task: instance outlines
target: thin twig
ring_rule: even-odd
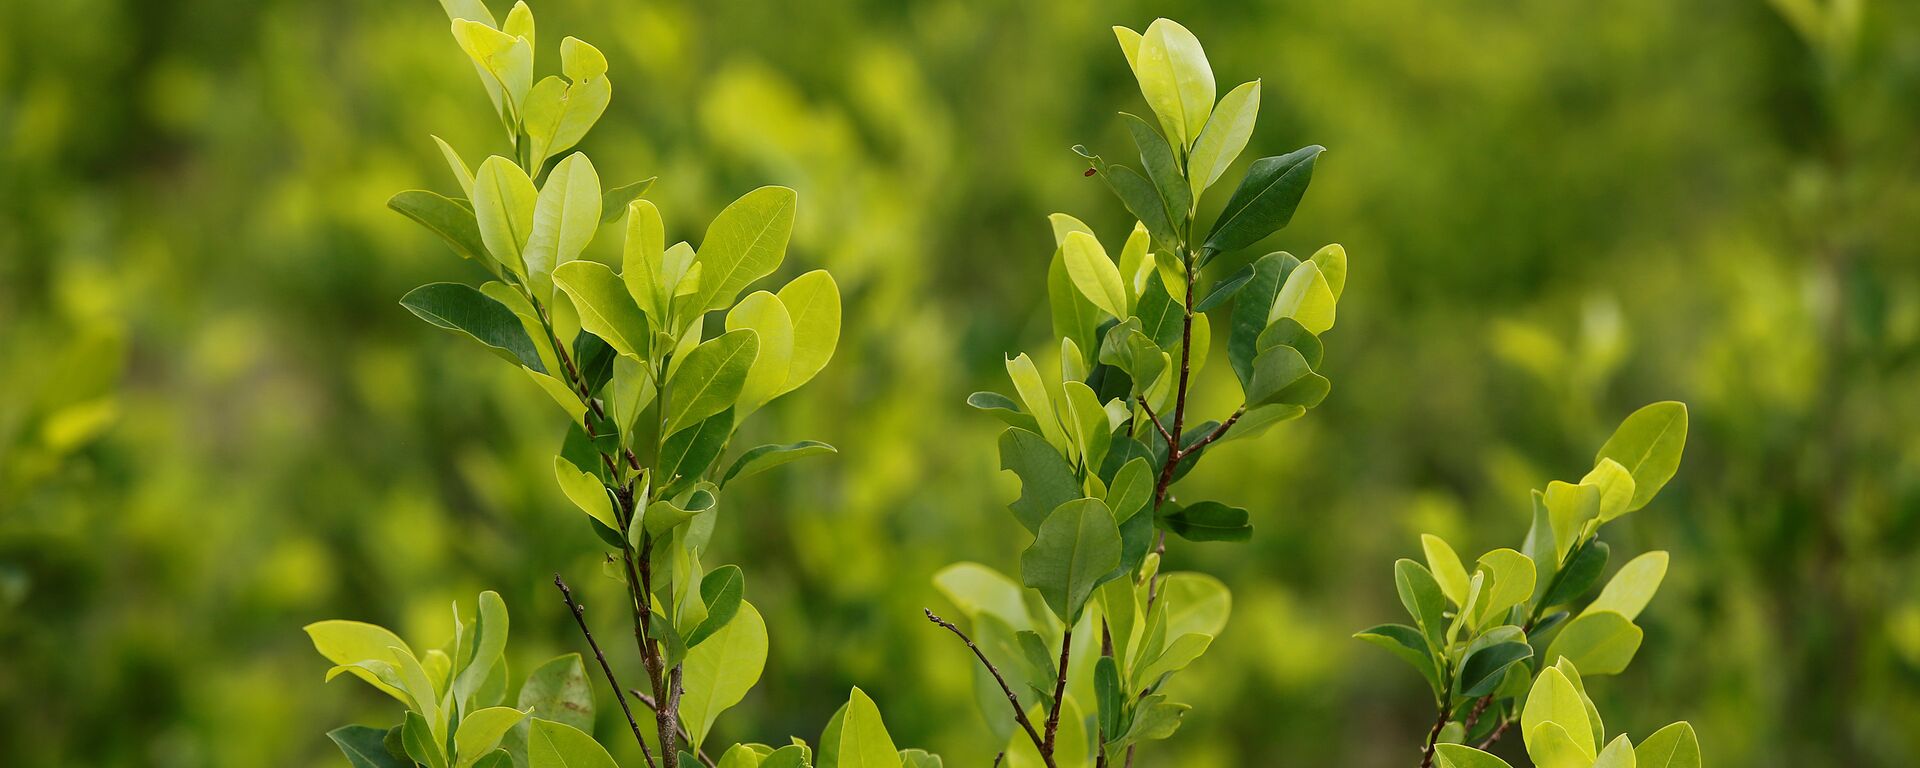
[[[1503,718],[1497,727],[1486,737],[1476,745],[1476,749],[1483,751],[1488,751],[1501,737],[1514,721],[1510,718]]]
[[[1044,746],[1041,751],[1044,759],[1049,766],[1053,765],[1053,756],[1059,721],[1063,703],[1064,691],[1069,666],[1072,635],[1072,628],[1069,624],[1063,633],[1058,674],[1049,715],[1045,727]]]
[[[1180,452],[1176,439],[1161,422],[1144,396],[1137,399],[1152,423],[1168,445],[1169,455]]]
[[[1227,432],[1244,414],[1247,409],[1243,406],[1234,412],[1231,416],[1198,442],[1181,450],[1180,455],[1184,458],[1195,453],[1223,437]]]
[[[1041,749],[1048,765],[1052,765],[1051,757],[1045,754],[1042,737],[1030,721],[1017,695],[1010,687],[1000,672],[971,639],[955,625],[935,614],[929,609],[922,609],[930,621],[946,629],[962,640],[984,666],[1006,695],[1016,720],[1029,736],[1036,749]]]
[[[629,693],[639,701],[651,711],[657,711],[657,705],[652,696],[635,689],[629,689]],[[697,746],[693,752],[698,760],[711,768],[716,762]],[[679,726],[679,731],[682,737],[691,743],[691,735],[682,722]]]
[[[555,584],[562,594],[564,600],[614,691],[623,712],[649,766],[656,764],[626,700],[618,680],[592,635],[584,619],[584,607],[574,601],[570,589],[560,574],[556,573],[554,579]]]

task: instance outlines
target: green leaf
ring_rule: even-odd
[[[464,707],[483,686],[495,666],[501,661],[509,634],[509,616],[504,602],[498,593],[488,590],[480,593],[477,600],[477,619],[474,631],[474,643],[470,658],[454,658],[457,670],[452,685],[454,701]]]
[[[863,691],[856,687],[851,690],[850,698],[839,723],[836,755],[838,768],[901,768],[902,762],[899,753],[888,733],[876,705]]]
[[[1104,311],[1118,318],[1128,317],[1130,313],[1127,295],[1117,268],[1097,239],[1086,233],[1075,232],[1067,236],[1062,247],[1067,271],[1075,287],[1093,303]]]
[[[472,172],[456,150],[444,140],[436,135],[432,137],[460,186],[463,195],[470,199],[473,194],[474,177]],[[475,251],[476,254],[482,253],[484,249]],[[477,227],[475,231],[477,239]]]
[[[1418,628],[1397,624],[1386,624],[1377,626],[1356,634],[1356,638],[1386,650],[1415,668],[1427,682],[1430,688],[1437,696],[1441,694],[1441,683],[1429,645]]]
[[[524,712],[510,707],[488,707],[471,712],[462,719],[456,732],[455,739],[456,768],[468,768],[492,751],[511,728],[528,715]]]
[[[1627,469],[1612,459],[1602,458],[1590,472],[1580,481],[1580,485],[1591,485],[1598,489],[1600,496],[1596,516],[1599,522],[1603,524],[1626,514],[1635,491],[1635,482]]]
[[[1564,556],[1585,535],[1586,523],[1597,518],[1601,496],[1599,487],[1594,485],[1576,485],[1554,480],[1548,484],[1544,497],[1554,533],[1556,557]]]
[[[597,476],[579,469],[562,456],[555,456],[554,469],[557,482],[568,499],[594,520],[614,531],[620,530],[610,497]]]
[[[1604,541],[1592,540],[1565,567],[1564,571],[1543,596],[1539,606],[1550,607],[1569,604],[1586,594],[1599,579],[1608,559],[1610,548]]]
[[[1575,748],[1580,750],[1589,763],[1595,756],[1594,737],[1584,698],[1569,679],[1558,668],[1546,667],[1537,677],[1523,708],[1521,716],[1522,733],[1529,753],[1538,757],[1547,740],[1553,737],[1541,726],[1550,725],[1563,729],[1562,736],[1568,737]]]
[[[443,748],[433,733],[428,721],[420,712],[410,711],[406,713],[402,734],[402,739],[406,753],[416,763],[432,768],[447,768],[448,764]]]
[[[722,486],[738,478],[745,478],[808,456],[838,453],[833,446],[817,441],[802,441],[794,443],[762,445],[749,450],[741,455],[723,477]]]
[[[307,625],[304,630],[309,636],[319,654],[336,665],[349,665],[370,660],[386,663],[391,657],[390,648],[399,648],[411,655],[411,650],[399,637],[383,627],[367,623],[347,620],[328,620]],[[407,697],[399,688],[382,681],[372,671],[351,666],[347,671],[378,689],[406,703]]]
[[[1023,353],[1006,361],[1008,374],[1018,394],[1041,428],[1040,435],[1044,437],[1046,443],[1063,452],[1068,451],[1070,444],[1055,408],[1050,390],[1030,358]],[[1003,452],[1003,463],[1007,460]]]
[[[1187,163],[1191,196],[1196,199],[1222,175],[1243,150],[1254,128],[1260,103],[1261,81],[1255,80],[1240,85],[1221,98],[1194,144]]]
[[[841,298],[837,284],[831,275],[823,270],[816,270],[797,277],[778,291],[777,297],[789,313],[793,328],[793,348],[784,383],[775,395],[792,391],[809,381],[825,367],[835,352],[841,329]]]
[[[1038,532],[1049,515],[1059,506],[1079,497],[1081,488],[1071,465],[1051,446],[1037,435],[1022,429],[1011,428],[1003,432],[999,442],[1000,468],[1014,472],[1021,482],[1021,495],[1009,505],[1015,516],[1029,531]]]
[[[1057,243],[1048,267],[1047,290],[1054,336],[1073,339],[1082,349],[1092,349],[1098,341],[1097,331],[1102,318],[1101,310],[1076,290],[1066,269],[1064,258],[1064,237],[1072,232],[1092,232],[1082,222],[1068,215],[1056,213],[1049,216]]]
[[[1438,744],[1436,748],[1436,758],[1440,768],[1512,768],[1509,764],[1500,758],[1477,749],[1459,744]]]
[[[488,23],[466,19],[455,19],[451,27],[455,39],[483,73],[483,81],[486,85],[497,109],[504,104],[523,104],[532,84],[533,53],[531,43],[493,28],[490,19],[483,19]]]
[[[1263,158],[1252,163],[1247,174],[1231,196],[1208,236],[1205,247],[1216,252],[1226,252],[1249,246],[1287,225],[1304,195],[1311,178],[1317,158],[1324,150],[1322,146],[1312,145],[1281,156]]]
[[[1646,738],[1635,749],[1637,768],[1701,768],[1702,759],[1696,733],[1688,722],[1676,722],[1662,728]]]
[[[577,653],[570,653],[550,660],[534,670],[528,677],[518,694],[517,707],[534,715],[584,730],[591,728],[594,720],[595,706],[593,689],[587,676],[582,657]]]
[[[1421,539],[1422,547],[1430,570],[1447,598],[1457,606],[1462,606],[1467,602],[1469,577],[1457,554],[1444,540],[1430,534],[1422,534]]]
[[[1307,332],[1316,336],[1326,332],[1335,324],[1336,303],[1329,284],[1315,263],[1308,262],[1293,270],[1277,296],[1268,318],[1269,323],[1288,317],[1299,323]]]
[[[523,254],[533,228],[534,214],[538,193],[532,181],[522,169],[504,157],[491,156],[481,164],[475,176],[473,202],[480,236],[488,252],[511,272],[524,278],[528,273]]]
[[[1136,671],[1134,683],[1139,687],[1156,688],[1163,677],[1185,668],[1206,651],[1214,638],[1209,634],[1189,633],[1176,637],[1160,654]]]
[[[1633,511],[1645,506],[1676,473],[1686,441],[1688,418],[1686,406],[1678,401],[1664,401],[1645,406],[1627,417],[1597,454],[1596,459],[1613,459],[1630,471],[1634,481],[1634,493],[1627,511]]]
[[[521,321],[508,307],[467,285],[452,283],[432,283],[413,289],[401,299],[401,304],[416,316],[439,328],[464,334],[494,350],[503,358],[543,374],[547,371]]]
[[[601,209],[602,213],[601,224],[612,223],[628,212],[629,205],[645,195],[656,181],[658,177],[650,177],[642,180],[604,190],[602,194]]]
[[[1525,642],[1504,642],[1477,649],[1464,658],[1455,681],[1457,696],[1472,699],[1491,693],[1500,683],[1506,670],[1512,665],[1533,656],[1532,647]]]
[[[1147,507],[1151,503],[1156,479],[1146,457],[1134,457],[1123,465],[1107,488],[1106,503],[1118,523],[1123,523]]]
[[[1347,274],[1347,255],[1343,246],[1337,243],[1324,246],[1311,257],[1310,261],[1316,265],[1328,283],[1333,298],[1337,301],[1342,295]]]
[[[1021,410],[1020,404],[1008,397],[997,392],[981,391],[968,395],[967,404],[971,407],[989,413],[1009,426],[1024,429],[1031,432],[1037,432],[1039,428],[1033,417]]]
[[[395,194],[387,203],[389,208],[420,224],[440,237],[461,257],[479,260],[488,259],[488,252],[479,232],[474,213],[458,202],[430,191],[410,190]]]
[[[1167,605],[1167,635],[1173,637],[1194,633],[1217,636],[1225,627],[1231,612],[1231,593],[1221,581],[1206,574],[1191,572],[1168,573],[1162,578],[1161,593]]]
[[[1194,197],[1182,172],[1174,151],[1163,136],[1144,120],[1134,115],[1123,112],[1121,116],[1131,132],[1144,169],[1157,190],[1170,221],[1183,223],[1193,210]]]
[[[1252,385],[1254,363],[1258,354],[1264,348],[1257,343],[1270,324],[1268,320],[1273,303],[1286,279],[1299,264],[1298,259],[1284,252],[1274,252],[1253,262],[1254,274],[1236,296],[1229,331],[1228,358],[1244,390]]]
[[[706,609],[706,617],[686,638],[686,644],[690,647],[695,647],[722,629],[736,616],[744,594],[744,578],[742,570],[738,566],[729,564],[720,567],[706,574],[700,584],[701,599]]]
[[[1088,498],[1069,501],[1055,508],[1039,526],[1034,543],[1022,554],[1022,584],[1040,592],[1048,607],[1062,620],[1069,624],[1076,622],[1088,598],[1101,579],[1113,572],[1120,562],[1121,546],[1119,531],[1111,513],[1101,500]]]
[[[582,328],[600,338],[620,354],[642,360],[647,359],[650,335],[646,319],[621,280],[609,267],[594,261],[573,261],[561,265],[552,273],[555,284],[569,296],[578,312]]]
[[[761,675],[766,661],[768,648],[766,626],[759,612],[749,603],[742,601],[736,616],[698,646],[687,652],[683,674],[685,693],[682,702],[681,717],[689,735],[689,746],[699,747],[719,715],[741,701]]]
[[[1195,304],[1195,312],[1204,313],[1220,306],[1237,294],[1254,276],[1254,267],[1250,264],[1233,274],[1217,282],[1208,294]]]
[[[1090,152],[1083,146],[1075,145],[1074,151],[1087,159],[1093,170],[1150,234],[1152,240],[1160,243],[1162,247],[1171,250],[1179,247],[1182,243],[1172,221],[1168,218],[1165,205],[1153,184],[1134,170],[1125,166],[1106,163],[1103,158]]]
[[[327,736],[335,743],[347,758],[352,768],[403,768],[402,763],[389,752],[384,743],[388,730],[361,725],[349,725],[328,732]]]
[[[940,756],[929,753],[921,749],[906,749],[899,752],[902,768],[943,768],[943,762]]]
[[[732,409],[724,410],[670,435],[661,447],[655,481],[667,496],[676,495],[698,483],[721,453],[732,432],[732,425],[735,420]]]
[[[1201,45],[1194,35],[1178,23],[1162,18],[1150,23],[1130,59],[1143,95],[1171,139],[1178,142],[1183,150],[1191,146],[1206,125],[1214,104],[1215,94],[1214,77]]]
[[[1082,467],[1095,468],[1100,466],[1111,443],[1112,429],[1107,412],[1092,389],[1077,379],[1063,382],[1062,391],[1067,413],[1066,423],[1071,431],[1074,445],[1079,449]]]
[[[592,46],[573,37],[565,37],[560,46],[563,72],[571,82],[563,85],[557,77],[545,78],[530,91],[524,117],[525,129],[531,141],[531,151],[534,167],[539,167],[547,157],[562,152],[578,143],[599,119],[610,101],[611,87],[605,75],[607,64],[604,55]],[[625,209],[623,200],[618,210]]]
[[[1613,611],[1631,620],[1637,617],[1657,591],[1664,578],[1668,565],[1668,552],[1654,551],[1642,555],[1624,565],[1605,586],[1599,596],[1584,609],[1583,613]]]
[[[1585,676],[1610,675],[1624,671],[1641,645],[1644,633],[1625,616],[1613,611],[1589,611],[1573,619],[1555,636],[1546,653],[1549,664],[1562,657],[1570,660]]]
[[[738,420],[743,420],[759,407],[784,392],[796,340],[796,331],[792,318],[779,298],[767,291],[756,291],[740,301],[727,315],[725,321],[727,330],[753,330],[758,342],[758,351],[742,387],[736,412]]]
[[[1533,561],[1515,550],[1504,548],[1488,552],[1479,559],[1478,566],[1491,576],[1491,583],[1478,611],[1483,619],[1496,616],[1507,610],[1528,600],[1534,595],[1536,584],[1536,569]]]
[[[536,717],[532,721],[529,737],[528,756],[528,768],[618,768],[616,761],[588,733],[569,725]]]
[[[1625,734],[1621,734],[1600,753],[1591,768],[1636,768],[1636,756],[1632,745],[1629,739]]]
[[[529,278],[537,296],[551,295],[547,284],[555,267],[576,259],[592,239],[599,225],[601,197],[599,179],[591,163],[583,153],[576,152],[560,162],[548,175],[537,195],[531,233],[523,254]]]
[[[1291,386],[1312,374],[1308,363],[1298,350],[1287,346],[1275,346],[1260,352],[1253,360],[1252,376],[1245,392],[1245,403],[1250,408],[1280,403]]]
[[[701,344],[676,365],[668,380],[667,430],[670,434],[682,427],[718,413],[736,402],[758,351],[757,335],[751,330],[734,330]]]
[[[1439,647],[1448,625],[1444,618],[1446,598],[1436,579],[1427,568],[1409,559],[1400,559],[1395,564],[1396,591],[1403,605],[1432,643]]]
[[[698,250],[697,261],[702,267],[700,286],[693,305],[703,311],[728,307],[746,286],[772,273],[782,261],[792,232],[797,196],[793,189],[767,185],[753,190],[726,207],[711,223]]]
[[[1198,542],[1219,541],[1248,541],[1253,531],[1247,510],[1212,501],[1202,501],[1184,508],[1170,502],[1162,505],[1157,522],[1160,527],[1190,541]]]

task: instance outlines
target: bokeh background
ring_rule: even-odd
[[[803,205],[785,275],[828,266],[848,296],[847,332],[831,367],[748,426],[753,438],[828,440],[842,451],[731,488],[716,557],[742,564],[774,638],[766,678],[716,730],[720,739],[812,738],[856,682],[879,699],[897,739],[969,766],[988,762],[963,651],[919,614],[946,607],[927,577],[957,559],[1014,569],[1025,538],[1004,508],[1016,485],[995,467],[996,422],[963,407],[967,392],[1003,386],[1002,354],[1045,345],[1046,213],[1074,212],[1117,240],[1129,222],[1068,146],[1127,154],[1116,111],[1144,109],[1108,27],[1173,16],[1201,36],[1223,86],[1264,77],[1265,104],[1247,159],[1318,142],[1330,148],[1294,224],[1267,244],[1302,254],[1335,240],[1351,253],[1352,278],[1327,347],[1333,396],[1306,419],[1214,454],[1189,484],[1255,511],[1251,545],[1176,545],[1172,565],[1215,573],[1235,590],[1235,617],[1213,653],[1176,683],[1202,704],[1148,764],[1192,766],[1410,766],[1430,706],[1414,675],[1349,634],[1398,615],[1389,566],[1432,530],[1475,552],[1520,540],[1531,488],[1580,475],[1618,418],[1652,399],[1689,401],[1693,427],[1682,471],[1655,504],[1616,525],[1616,551],[1672,550],[1674,563],[1630,672],[1592,686],[1611,727],[1638,734],[1686,718],[1717,766],[1905,766],[1920,763],[1920,4],[1890,0],[1165,2],[548,0],[535,5],[543,70],[566,33],[593,41],[610,57],[614,104],[584,145],[609,181],[652,176],[672,234],[689,239],[729,199],[764,182],[798,187]],[[472,158],[505,148],[480,87],[430,0],[0,0],[0,762],[13,766],[339,766],[325,729],[391,720],[391,704],[362,685],[329,683],[300,626],[334,616],[379,621],[426,645],[449,631],[448,603],[493,587],[508,598],[516,669],[579,645],[548,580],[562,570],[597,604],[615,604],[617,585],[598,576],[597,545],[545,470],[562,434],[557,414],[521,375],[408,315],[395,300],[419,282],[481,275],[382,203],[401,188],[455,189],[427,135],[438,132]],[[1225,412],[1237,394],[1219,359],[1199,409]],[[610,744],[624,724],[604,705],[600,726]]]

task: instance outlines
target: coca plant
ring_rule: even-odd
[[[1667,552],[1647,552],[1622,565],[1593,598],[1610,557],[1610,546],[1598,537],[1606,524],[1647,505],[1677,471],[1687,432],[1687,410],[1680,402],[1659,402],[1632,413],[1598,452],[1593,469],[1575,483],[1555,481],[1533,494],[1531,525],[1519,549],[1499,548],[1480,556],[1470,572],[1452,547],[1438,536],[1422,535],[1426,564],[1403,558],[1394,567],[1396,590],[1414,623],[1380,625],[1356,635],[1387,650],[1416,668],[1433,696],[1437,715],[1422,744],[1421,767],[1503,768],[1509,764],[1486,752],[1517,724],[1528,756],[1541,768],[1700,768],[1699,742],[1689,724],[1679,721],[1634,744],[1625,733],[1608,742],[1600,714],[1588,697],[1584,680],[1621,673],[1639,650],[1644,632],[1633,622],[1651,600],[1668,571]]]
[[[1173,736],[1190,705],[1172,699],[1166,681],[1203,654],[1229,618],[1230,595],[1220,582],[1202,574],[1160,572],[1167,534],[1192,542],[1245,541],[1253,532],[1248,511],[1219,501],[1182,498],[1175,486],[1209,451],[1227,442],[1254,438],[1276,423],[1298,418],[1328,395],[1320,336],[1332,328],[1347,269],[1345,249],[1330,244],[1303,261],[1285,252],[1268,253],[1233,271],[1209,269],[1220,257],[1247,249],[1288,224],[1311,179],[1320,146],[1254,160],[1219,212],[1203,218],[1200,201],[1246,147],[1258,113],[1261,82],[1244,82],[1216,101],[1215,77],[1196,37],[1178,23],[1160,18],[1143,32],[1114,28],[1152,117],[1122,113],[1140,163],[1136,169],[1075,146],[1138,224],[1110,250],[1084,222],[1063,213],[1050,217],[1055,241],[1047,283],[1058,362],[1043,366],[1025,353],[1006,361],[1014,395],[978,392],[968,402],[1007,423],[998,443],[1002,467],[1016,474],[1022,490],[1010,510],[1032,539],[1022,556],[1018,581],[971,562],[951,566],[935,576],[938,588],[960,609],[968,631],[928,611],[928,618],[962,638],[979,661],[978,698],[1008,765],[1131,764],[1138,744]],[[1243,394],[1240,406],[1206,419],[1189,400],[1206,362],[1215,322],[1226,326],[1227,360]]]
[[[765,186],[740,197],[716,216],[697,245],[668,241],[657,207],[641,197],[652,180],[605,188],[588,156],[572,149],[600,117],[612,96],[605,57],[592,46],[570,36],[559,43],[560,75],[534,80],[535,19],[523,2],[498,23],[480,0],[444,0],[455,40],[473,61],[503,129],[509,154],[489,156],[471,171],[459,151],[435,138],[458,183],[458,196],[408,190],[393,197],[389,206],[424,226],[492,277],[481,285],[434,283],[408,292],[401,304],[432,325],[467,336],[523,372],[559,406],[570,426],[552,465],[559,489],[603,542],[610,569],[626,587],[633,642],[648,680],[630,695],[615,675],[562,576],[554,577],[648,767],[702,764],[739,768],[939,766],[939,759],[919,750],[896,750],[873,701],[856,688],[816,745],[736,744],[709,755],[704,744],[718,716],[742,699],[762,672],[769,644],[765,624],[746,596],[744,572],[708,549],[728,484],[796,459],[834,450],[811,441],[737,449],[730,438],[752,412],[812,379],[833,356],[841,323],[839,289],[826,271],[807,272],[774,291],[750,289],[780,267],[794,223],[794,190]],[[352,674],[406,704],[404,719],[389,728],[350,726],[330,733],[355,766],[594,768],[616,764],[590,734],[595,704],[586,666],[576,653],[536,668],[507,707],[510,677],[503,659],[508,627],[505,603],[488,591],[471,615],[455,610],[455,637],[419,655],[390,631],[359,622],[329,621],[307,627],[319,651],[337,665],[329,675]],[[619,270],[581,256],[600,230],[625,221]]]

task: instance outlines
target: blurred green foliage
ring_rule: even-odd
[[[1033,300],[1052,248],[1045,213],[1071,211],[1116,242],[1128,225],[1068,146],[1126,146],[1112,105],[1138,102],[1108,26],[1173,16],[1204,38],[1216,69],[1265,78],[1257,146],[1327,145],[1318,185],[1273,247],[1302,252],[1337,238],[1355,255],[1341,343],[1324,362],[1339,384],[1315,416],[1221,451],[1187,483],[1253,510],[1252,544],[1180,547],[1168,565],[1217,575],[1236,591],[1236,620],[1178,686],[1207,690],[1173,751],[1144,756],[1185,766],[1409,763],[1429,704],[1419,682],[1347,635],[1393,610],[1388,562],[1416,554],[1418,531],[1482,552],[1525,530],[1529,488],[1580,471],[1613,424],[1636,404],[1671,397],[1693,407],[1688,456],[1655,515],[1619,521],[1619,560],[1661,545],[1677,563],[1643,625],[1662,651],[1590,690],[1612,727],[1641,736],[1683,712],[1716,765],[1910,765],[1920,756],[1920,319],[1920,6],[1888,1],[1538,3],[811,3],[558,1],[540,8],[543,27],[591,31],[621,86],[586,147],[610,178],[651,177],[670,231],[695,231],[727,201],[765,182],[801,191],[793,250],[779,280],[822,265],[839,277],[848,309],[839,355],[799,399],[770,404],[748,438],[806,433],[841,448],[830,461],[742,482],[716,548],[737,554],[776,642],[763,680],[716,736],[814,733],[856,682],[880,703],[898,740],[937,749],[957,765],[985,764],[966,663],[918,609],[942,606],[927,577],[954,559],[1014,568],[1003,506],[1016,488],[990,450],[997,427],[961,403],[1002,376],[998,355],[1048,337],[1047,307]],[[549,479],[558,431],[525,378],[420,324],[395,302],[408,288],[468,266],[382,204],[395,188],[453,189],[429,132],[475,152],[502,144],[434,2],[69,0],[0,3],[0,511],[0,737],[10,765],[337,765],[326,727],[386,716],[377,692],[323,683],[300,625],[355,615],[424,641],[450,632],[449,602],[494,587],[514,610],[514,669],[578,648],[549,574],[594,572],[592,536]],[[580,584],[584,603],[615,605],[619,583]],[[1230,409],[1237,394],[1223,381],[1197,407]],[[625,724],[601,712],[603,741]]]

